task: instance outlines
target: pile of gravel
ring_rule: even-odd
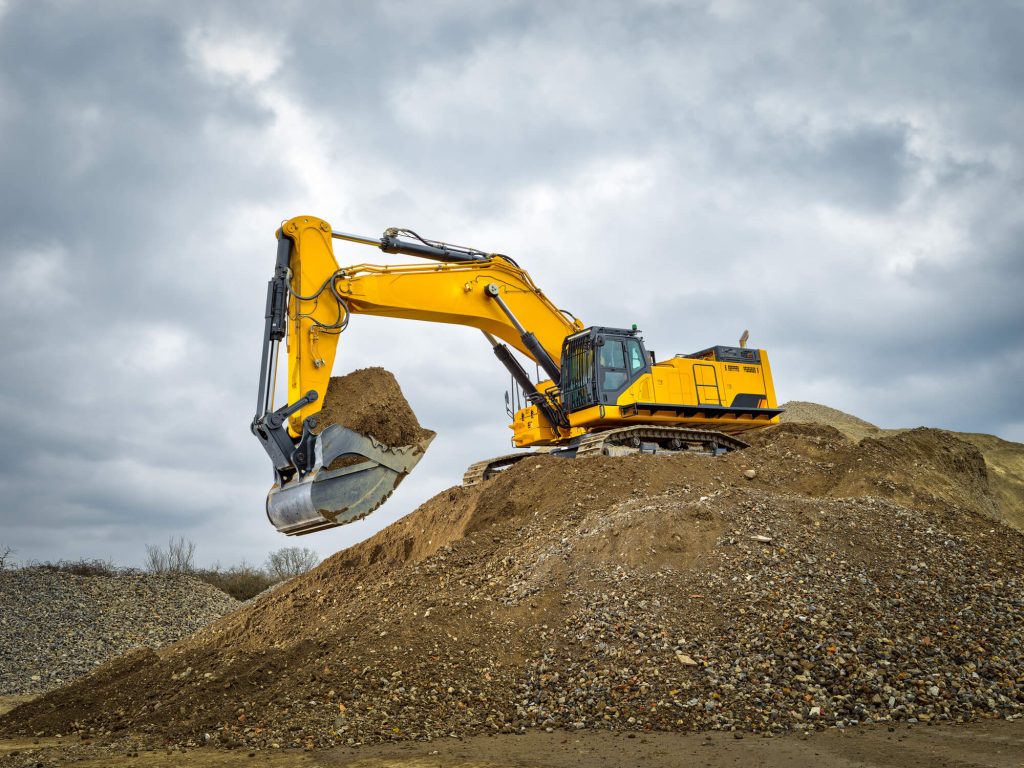
[[[242,605],[218,589],[188,575],[161,575],[127,572],[114,575],[81,576],[46,568],[26,568],[0,572],[0,695],[38,694],[57,688],[89,672],[111,658],[140,647],[157,647],[179,640]]]
[[[783,423],[811,423],[824,424],[834,427],[851,439],[858,440],[868,436],[877,436],[882,430],[875,425],[850,414],[821,404],[802,401],[789,401],[780,406],[785,410],[779,419]]]
[[[786,424],[752,438],[753,448],[716,459],[687,455],[566,460],[545,455],[524,461],[479,486],[446,490],[398,523],[173,647],[125,656],[80,681],[0,717],[0,732],[132,735],[152,743],[309,747],[539,729],[784,731],[874,723],[955,721],[1024,715],[1024,535],[994,520],[985,464],[977,449],[944,431],[918,430],[852,443],[829,426]]]

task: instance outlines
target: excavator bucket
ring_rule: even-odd
[[[267,514],[270,521],[279,531],[288,535],[301,535],[357,521],[377,509],[391,494],[401,481],[419,462],[434,436],[429,432],[416,444],[397,447],[385,446],[374,439],[338,425],[329,425],[315,439],[315,467],[302,477],[275,484],[270,490],[267,500]]]

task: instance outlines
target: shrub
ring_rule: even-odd
[[[83,558],[75,561],[61,560],[55,562],[33,563],[29,566],[43,570],[56,571],[85,577],[102,576],[115,576],[121,573],[129,572],[132,570],[116,567],[111,560],[89,559]]]
[[[312,549],[296,547],[286,547],[269,554],[267,560],[267,569],[280,580],[288,579],[306,572],[315,567],[319,562],[319,556]]]
[[[194,565],[195,543],[183,537],[172,537],[165,547],[146,544],[146,570],[160,574],[191,574],[239,600],[249,600],[276,583],[308,571],[318,564],[320,558],[313,550],[297,547],[286,547],[268,555],[266,568],[262,568],[243,562],[239,565],[224,569],[217,563],[211,568],[197,569]],[[118,570],[108,563],[81,561],[72,565],[84,569],[93,565],[98,569],[101,565],[112,571]]]
[[[219,589],[238,600],[248,600],[270,587],[279,580],[263,570],[244,562],[223,571],[217,564],[213,568],[195,571],[194,575],[205,582]]]

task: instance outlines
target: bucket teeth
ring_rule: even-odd
[[[316,461],[313,471],[303,477],[272,488],[267,497],[267,515],[272,524],[280,531],[288,535],[300,535],[354,522],[372,513],[388,498],[401,481],[419,462],[433,438],[432,433],[416,444],[396,447],[385,446],[371,438],[335,424],[324,429],[315,441]]]

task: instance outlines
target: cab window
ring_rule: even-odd
[[[602,367],[624,369],[625,367],[623,348],[622,341],[611,339],[605,339],[604,343],[600,348],[600,363]]]
[[[628,348],[629,368],[631,376],[634,375],[645,367],[645,363],[641,346],[636,340],[630,339],[627,343]]]
[[[601,389],[610,393],[616,392],[624,386],[628,380],[624,347],[621,340],[611,339],[605,339],[603,344],[600,348],[599,358],[601,379]]]

